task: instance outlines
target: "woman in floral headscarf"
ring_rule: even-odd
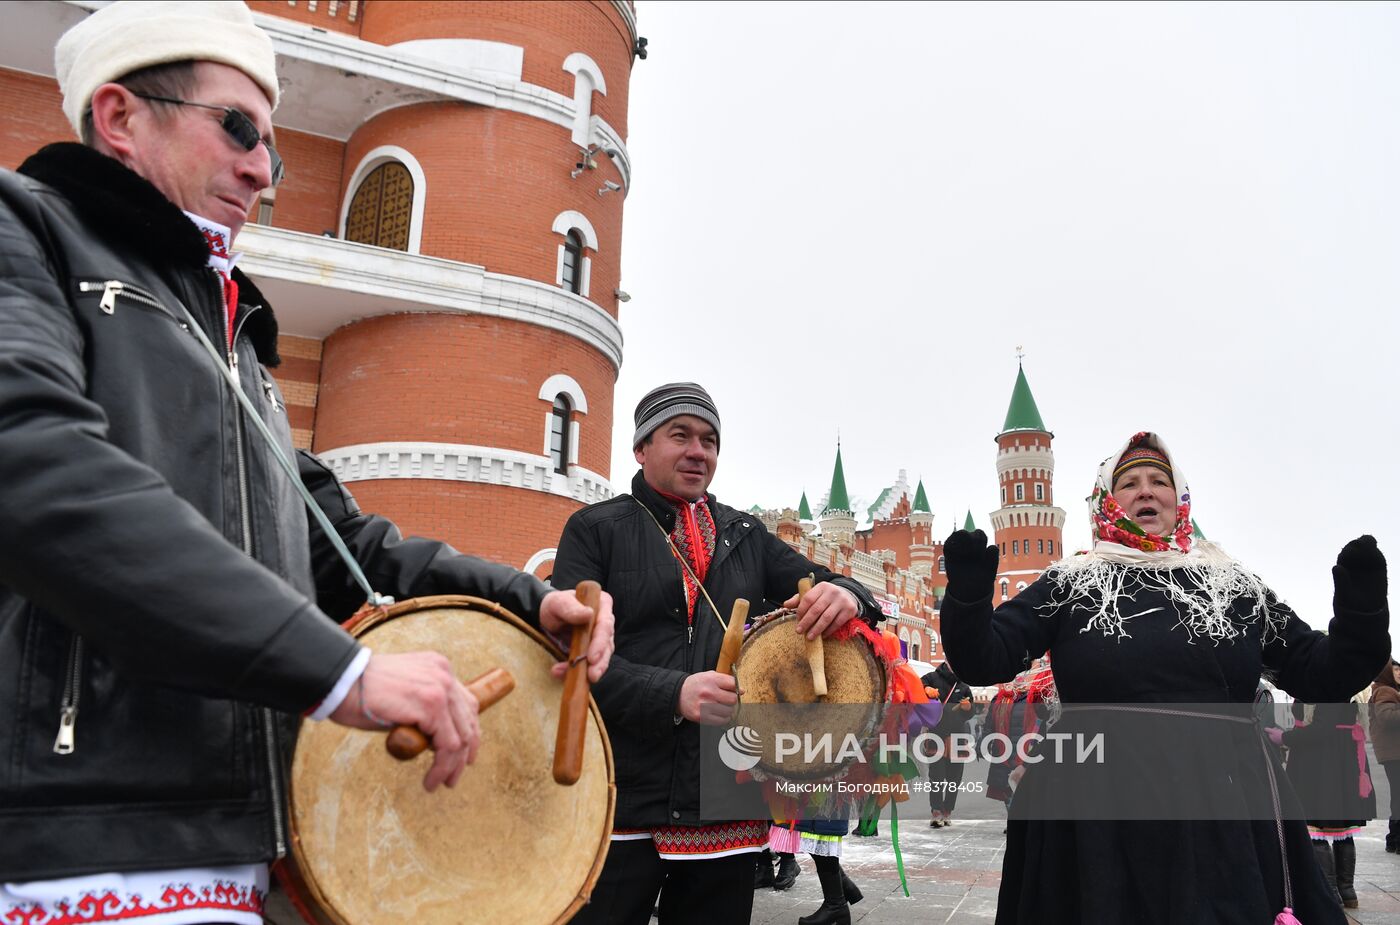
[[[1345,921],[1318,869],[1299,807],[1252,718],[1253,695],[1265,668],[1294,696],[1312,702],[1346,701],[1374,677],[1389,646],[1385,560],[1369,535],[1346,544],[1334,568],[1334,616],[1327,635],[1310,629],[1255,574],[1193,532],[1190,492],[1180,466],[1157,435],[1144,431],[1103,462],[1090,503],[1094,544],[1090,552],[1057,562],[1020,594],[992,610],[999,552],[980,531],[954,533],[943,547],[948,580],[941,617],[948,658],[969,683],[983,685],[1009,680],[1031,659],[1049,650],[1062,713],[1051,732],[1106,731],[1104,764],[1042,761],[1029,767],[1013,801],[996,922],[1263,923],[1318,925]]]

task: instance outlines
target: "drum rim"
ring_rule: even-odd
[[[497,602],[468,595],[432,595],[406,599],[385,607],[363,607],[341,625],[356,639],[398,617],[425,610],[452,607],[481,611],[509,623],[543,646],[556,658],[563,659],[567,654],[555,641]],[[283,882],[288,898],[302,918],[317,925],[369,925],[349,921],[326,897],[314,879],[306,873],[301,840],[296,824],[295,802],[289,766],[287,826],[289,839],[287,854],[275,865],[276,874]],[[588,709],[601,734],[604,761],[607,772],[607,805],[600,845],[585,881],[577,896],[551,925],[565,925],[590,898],[593,887],[597,884],[610,846],[617,799],[614,759],[606,726],[596,702],[590,692]]]

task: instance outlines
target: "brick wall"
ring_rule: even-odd
[[[384,441],[429,441],[485,445],[536,454],[543,453],[546,418],[553,399],[540,400],[539,389],[552,374],[564,372],[579,382],[588,401],[589,414],[581,416],[579,464],[605,475],[609,469],[614,371],[603,355],[574,338],[525,323],[474,315],[439,313],[410,313],[371,318],[342,328],[326,339],[322,353],[321,380],[314,445],[318,452],[353,444]]]

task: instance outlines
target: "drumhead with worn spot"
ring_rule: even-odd
[[[883,716],[889,693],[886,666],[859,635],[841,641],[823,640],[823,654],[828,694],[818,698],[813,685],[804,636],[795,631],[796,612],[781,609],[756,619],[747,633],[734,669],[740,692],[740,707],[736,722],[753,728],[763,754],[757,766],[767,775],[796,780],[827,780],[838,776],[852,759],[839,757],[846,734],[854,735],[862,745],[872,742]],[[779,732],[816,737],[831,735],[833,744],[830,754],[789,755],[779,762],[774,748]]]
[[[515,677],[515,690],[481,715],[481,749],[456,786],[426,793],[421,784],[432,753],[407,762],[395,761],[385,750],[385,736],[324,722],[302,724],[291,778],[292,892],[321,921],[341,925],[413,922],[417,925],[455,925],[467,921],[537,925],[567,922],[592,890],[608,847],[615,796],[612,759],[601,718],[592,702],[581,780],[571,788],[554,783],[552,763],[563,685],[549,674],[551,665],[561,657],[540,634],[493,603],[465,597],[435,597],[406,601],[358,624],[353,631],[378,654],[434,649],[449,658],[458,677],[467,681],[494,667],[503,666]]]

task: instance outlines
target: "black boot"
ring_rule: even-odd
[[[857,885],[853,882],[842,868],[841,871],[841,877],[842,891],[847,903],[853,905],[857,903],[863,899],[863,894]]]
[[[1337,889],[1336,869],[1331,845],[1324,840],[1313,839],[1312,843],[1314,854],[1328,888],[1330,895],[1339,906],[1342,901]]]
[[[773,852],[769,849],[765,849],[756,857],[755,864],[753,887],[755,890],[774,886],[775,881]]]
[[[817,911],[810,915],[798,918],[798,925],[850,925],[851,921],[849,907],[843,891],[841,866],[838,858],[833,857],[813,855],[823,894],[823,903]]]
[[[800,866],[792,853],[779,852],[777,856],[778,860],[777,873],[773,885],[774,890],[784,891],[792,887],[801,872]]]
[[[1334,842],[1332,846],[1334,852],[1337,887],[1344,907],[1350,909],[1358,908],[1359,902],[1354,886],[1354,880],[1356,860],[1356,849],[1354,839],[1348,838]]]
[[[1385,840],[1387,853],[1400,853],[1400,820],[1392,819],[1389,823],[1388,831]]]

